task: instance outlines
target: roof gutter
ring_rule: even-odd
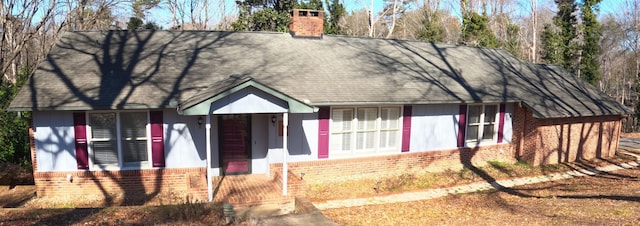
[[[326,102],[310,103],[314,106],[342,106],[365,105],[422,105],[445,104],[471,104],[494,103],[519,103],[524,102],[520,99],[503,99],[505,100],[475,101],[469,101],[471,102],[463,101],[449,101],[445,100],[439,101],[414,101],[388,102],[378,101],[368,102],[364,101],[348,102]]]
[[[78,107],[24,107],[10,107],[5,110],[10,112],[29,111],[80,111],[103,110],[135,110],[160,109],[175,108],[175,106],[165,106],[159,105],[151,106],[147,105],[133,104],[135,105],[130,105],[122,107],[92,107],[88,106]]]

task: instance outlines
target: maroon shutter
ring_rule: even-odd
[[[402,139],[402,143],[401,152],[409,152],[410,148],[411,125],[412,107],[412,106],[404,106],[403,113],[403,122]]]
[[[84,112],[77,112],[73,114],[74,127],[75,145],[75,151],[77,163],[77,169],[89,169],[87,136],[86,129],[86,117]]]
[[[497,143],[502,143],[503,141],[504,122],[505,120],[505,107],[506,107],[504,103],[501,103],[499,107],[499,117],[498,128],[498,132]]]
[[[463,104],[461,104],[459,110],[458,130],[457,145],[459,147],[464,147],[465,145],[466,122],[467,105]]]
[[[152,149],[152,163],[153,167],[165,167],[164,144],[164,139],[163,134],[164,136],[163,123],[163,111],[152,111],[148,114],[150,114],[151,133]]]
[[[318,136],[318,159],[328,158],[329,146],[329,128],[330,108],[328,107],[320,107],[318,114],[319,127]]]

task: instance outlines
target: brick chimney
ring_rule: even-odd
[[[293,37],[310,38],[322,38],[323,33],[323,29],[324,11],[315,10],[299,9],[293,9],[291,13],[290,23],[289,28],[290,32]]]

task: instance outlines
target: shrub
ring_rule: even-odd
[[[403,189],[401,188],[405,188],[413,185],[416,179],[416,176],[412,174],[406,173],[404,173],[399,176],[395,177],[391,177],[385,178],[382,182],[382,183],[384,190],[389,191],[398,191]]]
[[[196,221],[209,214],[211,210],[207,204],[199,201],[193,201],[188,195],[183,203],[175,205],[166,205],[161,203],[157,208],[156,214],[158,218],[175,221]]]

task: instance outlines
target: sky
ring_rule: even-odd
[[[219,0],[216,4],[216,11],[224,13],[215,13],[218,15],[210,19],[212,24],[217,24],[221,19],[222,15],[228,16],[237,14],[236,0]],[[171,27],[171,14],[166,7],[158,7],[160,8],[152,9],[149,13],[148,18],[152,18],[152,21],[165,28]],[[341,0],[347,9],[347,12],[370,8],[370,0]],[[600,4],[600,15],[611,13],[616,9],[621,0],[603,0]],[[517,14],[527,15],[530,11],[531,3],[532,0],[513,0],[516,1],[516,6],[510,10],[515,10]],[[459,8],[459,0],[441,0],[440,7],[450,9],[453,11],[454,15],[460,17]],[[553,0],[537,0],[538,7],[553,7],[554,5]],[[378,13],[382,11],[383,7],[383,0],[374,0],[373,11]],[[411,8],[418,8],[415,5]],[[416,1],[419,2],[423,2],[420,0]]]

